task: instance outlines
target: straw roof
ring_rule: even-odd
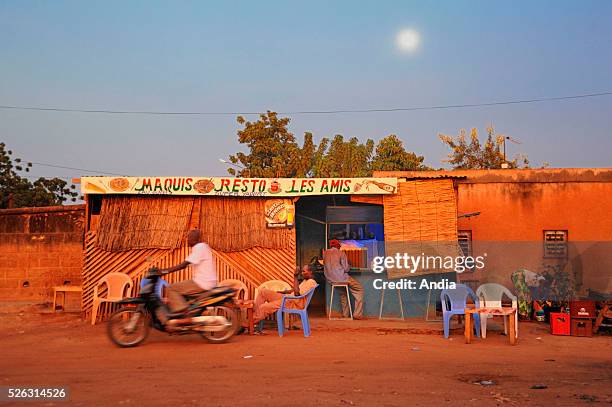
[[[233,252],[258,247],[274,249],[288,249],[292,247],[292,243],[295,239],[295,233],[293,229],[280,228],[272,229],[267,227],[265,217],[265,199],[220,197],[211,198],[203,197],[201,203],[200,221],[201,239],[209,244],[213,249],[225,252]]]
[[[193,208],[194,198],[190,197],[141,197],[109,196],[103,198],[98,233],[97,244],[100,249],[108,251],[118,251],[134,249],[175,249],[180,247],[186,233]]]

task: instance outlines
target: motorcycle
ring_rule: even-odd
[[[236,291],[229,287],[218,287],[191,295],[185,297],[189,304],[189,308],[184,312],[177,314],[172,314],[157,293],[161,292],[160,286],[162,273],[157,268],[151,268],[147,273],[145,283],[138,297],[128,298],[119,302],[121,308],[112,314],[107,324],[107,333],[112,342],[121,347],[134,347],[143,342],[148,336],[151,325],[154,329],[171,334],[180,334],[197,333],[210,342],[215,343],[222,343],[228,341],[238,330],[238,315],[233,304]]]

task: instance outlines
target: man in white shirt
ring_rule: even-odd
[[[216,271],[211,249],[206,243],[200,242],[200,230],[191,230],[188,234],[187,238],[191,251],[190,255],[180,264],[162,271],[169,273],[183,269],[190,265],[193,265],[193,276],[192,280],[186,280],[170,285],[167,290],[168,304],[171,312],[176,313],[184,311],[189,307],[183,295],[195,294],[204,290],[209,290],[217,286],[217,280]]]

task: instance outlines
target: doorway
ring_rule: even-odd
[[[371,264],[374,256],[384,255],[384,240],[383,209],[382,205],[351,202],[350,196],[346,195],[303,196],[295,203],[296,217],[296,259],[299,266],[307,264],[322,264],[323,253],[328,247],[329,239],[338,239],[349,261],[351,268],[351,276],[359,280],[366,278],[371,278]],[[313,296],[310,308],[315,314],[325,315],[326,309],[326,297],[325,280],[322,267],[315,274],[315,278],[320,286]]]

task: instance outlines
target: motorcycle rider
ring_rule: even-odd
[[[168,305],[171,312],[176,314],[183,312],[188,308],[188,304],[184,297],[185,295],[196,294],[205,290],[209,290],[217,286],[217,280],[216,271],[211,249],[208,244],[200,241],[200,231],[196,229],[189,231],[187,237],[188,244],[191,248],[191,252],[182,263],[167,269],[161,270],[163,274],[171,273],[185,268],[191,264],[193,267],[193,276],[191,280],[185,280],[169,285],[167,289]]]

